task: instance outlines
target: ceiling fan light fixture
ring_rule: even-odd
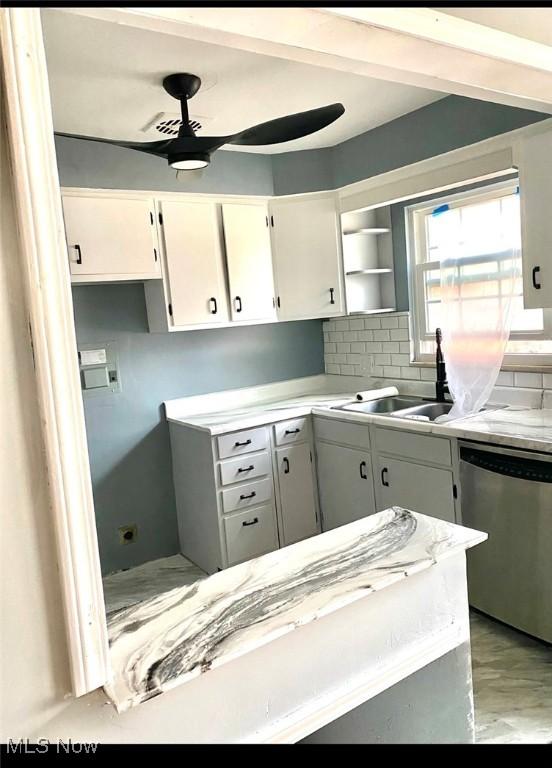
[[[210,164],[210,157],[208,153],[187,153],[181,153],[172,155],[169,159],[169,165],[176,170],[196,170],[204,168]]]

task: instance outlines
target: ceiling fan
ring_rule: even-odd
[[[341,116],[345,110],[341,102],[267,121],[234,134],[222,136],[196,136],[189,122],[188,101],[197,93],[202,83],[198,76],[187,73],[176,73],[163,78],[163,87],[168,94],[181,102],[182,123],[176,138],[149,142],[137,142],[109,139],[56,132],[55,135],[102,142],[151,154],[167,159],[170,166],[177,170],[195,170],[203,168],[209,164],[212,153],[225,144],[246,145],[269,145],[288,141],[309,135],[329,125]]]

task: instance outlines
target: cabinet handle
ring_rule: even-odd
[[[77,253],[76,265],[77,264],[82,264],[82,255],[80,245],[76,244],[74,247]]]
[[[248,526],[253,525],[258,523],[259,521],[257,517],[256,517],[252,519],[254,520],[248,521],[244,521],[242,522],[242,526]]]
[[[242,301],[240,296],[236,296],[235,299],[236,308],[236,312],[241,312],[242,310]],[[239,302],[239,306],[238,304]]]
[[[274,219],[273,215],[270,216],[271,226],[274,227]]]
[[[532,283],[534,288],[538,290],[542,288],[540,280],[537,283],[537,274],[540,273],[540,266],[535,266],[532,270]]]
[[[281,304],[280,297],[279,295],[277,298],[277,307],[280,308]]]
[[[301,430],[300,428],[297,428],[293,429],[286,429],[284,435],[298,434]]]
[[[366,461],[362,460],[364,461],[361,461],[359,467],[360,477],[364,480],[368,479],[366,474],[364,470],[366,469]]]
[[[216,314],[218,310],[218,308],[217,301],[215,297],[211,297],[209,300],[209,302],[213,304],[214,308],[212,309],[211,310],[211,314]]]
[[[243,467],[238,468],[237,472],[240,473],[247,472],[253,470],[254,470],[254,465],[250,465],[250,466],[241,468]]]
[[[329,289],[330,293],[330,304],[335,304],[334,295],[334,288],[331,288]]]
[[[245,500],[253,498],[256,496],[256,492],[254,491],[253,491],[249,494],[241,494],[239,498],[241,499],[239,500]]]
[[[389,483],[386,479],[387,474],[388,472],[388,468],[384,467],[381,471],[381,481],[383,486],[388,487],[389,487]]]
[[[251,439],[249,439],[248,440],[241,442],[237,441],[236,443],[235,441],[234,447],[243,447],[251,444]]]
[[[284,473],[287,474],[289,473],[290,469],[289,461],[287,457],[284,457],[283,461],[284,467]]]

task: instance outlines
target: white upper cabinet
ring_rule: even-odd
[[[518,160],[520,186],[524,303],[525,308],[552,308],[552,129],[545,132],[523,138],[520,142]]]
[[[174,327],[218,324],[228,322],[228,310],[221,236],[221,228],[218,207],[214,202],[162,201],[160,205],[163,223],[161,229],[164,248],[167,296],[170,307],[171,322]]]
[[[90,282],[104,280],[148,279],[161,277],[159,254],[154,216],[153,200],[136,199],[119,196],[110,197],[63,194],[62,199],[71,276],[73,282]]]
[[[336,198],[333,194],[322,196],[302,196],[272,200],[270,208],[274,267],[279,319],[286,320],[326,317],[344,314],[343,284],[338,217],[336,207]]]
[[[231,316],[233,321],[268,320],[276,320],[272,259],[268,213],[265,205],[224,203],[222,207],[225,245],[230,292]]]

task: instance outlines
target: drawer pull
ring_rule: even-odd
[[[289,461],[287,457],[284,457],[283,459],[284,469],[284,473],[287,474],[289,473],[290,469]]]
[[[300,433],[301,429],[300,428],[297,428],[293,429],[286,429],[284,433],[286,435],[296,434]]]
[[[254,465],[251,465],[247,467],[242,467],[238,468],[237,472],[240,473],[247,472],[253,470],[254,470]]]
[[[259,520],[256,516],[253,520],[249,521],[244,521],[242,522],[242,526],[248,526],[256,524],[260,521]]]
[[[381,477],[382,485],[386,487],[389,487],[389,483],[386,479],[387,474],[388,472],[388,468],[386,467],[381,470]]]
[[[235,442],[234,446],[237,447],[243,447],[251,444],[251,439],[247,439],[246,441],[240,442],[239,441]]]
[[[365,480],[368,479],[366,472],[365,473],[366,467],[366,460],[365,462],[364,460],[360,462],[359,469],[361,479]]]
[[[253,498],[256,496],[256,492],[254,491],[253,491],[249,494],[241,494],[239,498],[241,499],[239,500],[245,500]]]

